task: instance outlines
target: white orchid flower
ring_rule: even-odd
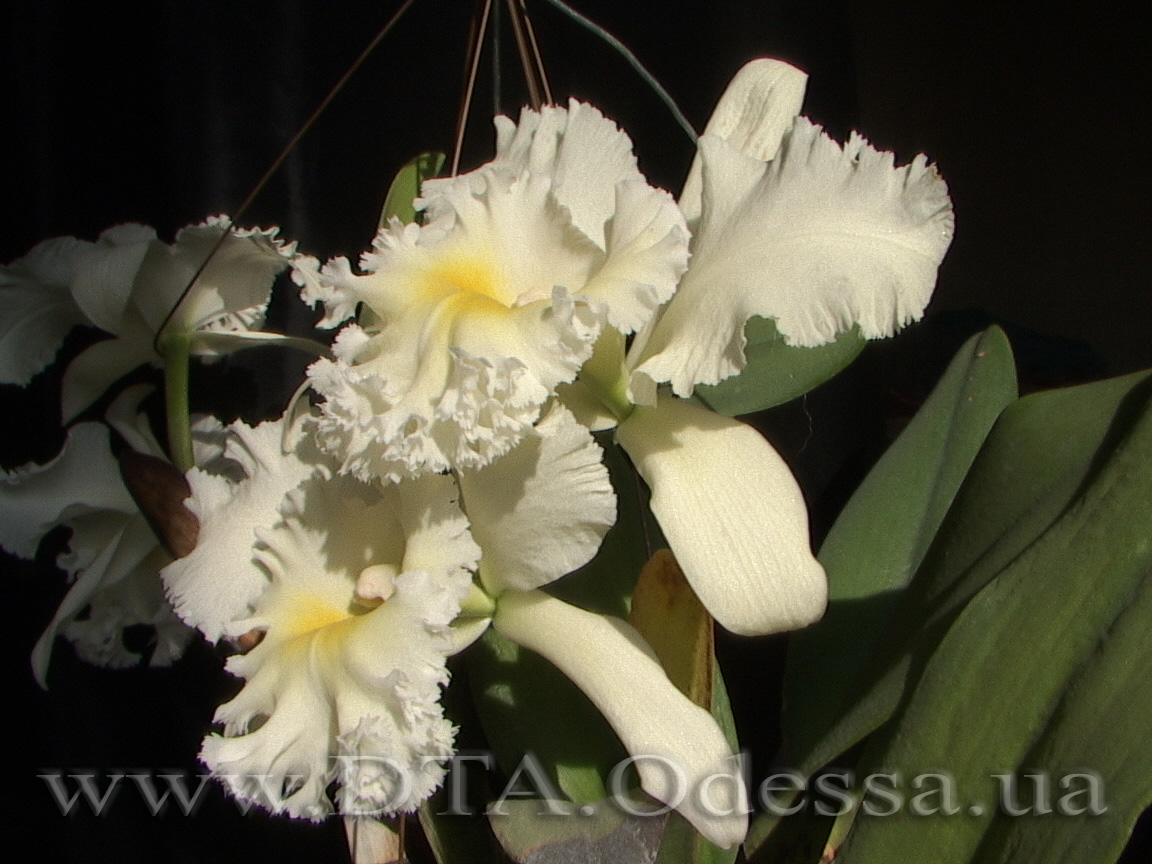
[[[819,345],[856,326],[866,338],[885,336],[922,314],[952,233],[952,215],[945,185],[922,156],[901,169],[855,134],[843,148],[799,114],[806,75],[777,60],[756,60],[744,67],[730,84],[707,127],[679,203],[692,232],[692,258],[674,296],[626,351],[621,336],[606,330],[580,380],[561,394],[592,429],[619,425],[616,437],[652,490],[651,507],[690,584],[714,618],[732,632],[751,635],[802,628],[823,615],[827,589],[823,570],[811,554],[805,503],[792,474],[774,449],[752,427],[688,401],[697,384],[715,384],[744,368],[744,324],[755,315],[771,318],[790,345]],[[657,385],[667,382],[675,395],[657,392]]]
[[[81,422],[71,428],[61,454],[45,465],[34,465],[0,476],[0,545],[18,557],[32,558],[43,536],[58,524],[70,528],[69,548],[56,561],[73,583],[34,649],[31,663],[38,683],[45,687],[50,656],[57,634],[70,640],[81,658],[102,666],[123,667],[137,664],[142,658],[124,645],[124,628],[142,623],[153,626],[157,637],[148,662],[155,667],[168,665],[181,655],[194,633],[175,616],[162,591],[158,570],[171,560],[121,479],[120,467],[111,447],[109,425],[135,451],[160,458],[162,451],[148,427],[147,416],[138,412],[139,402],[152,388],[139,384],[124,391],[108,408],[107,423]],[[205,465],[220,453],[212,424],[200,421],[193,436],[198,461]]]
[[[320,360],[308,371],[314,388],[325,397],[318,426],[321,444],[341,457],[345,473],[396,480],[429,471],[483,466],[509,450],[532,426],[557,384],[574,379],[605,321],[625,334],[639,329],[671,294],[687,260],[687,236],[682,216],[669,194],[648,185],[638,170],[628,137],[594,108],[574,101],[567,107],[522,112],[519,124],[497,117],[497,155],[493,161],[470,174],[423,184],[424,225],[393,223],[381,230],[355,276],[346,259],[335,259],[322,267],[299,260],[296,275],[306,300],[325,304],[327,325],[336,326],[362,304],[371,315],[339,333],[335,361]]]
[[[165,569],[164,578],[183,615],[213,637],[262,633],[262,640],[246,654],[229,658],[227,670],[247,680],[239,694],[216,711],[224,733],[207,736],[200,757],[237,797],[276,812],[317,820],[334,811],[325,789],[334,779],[341,785],[336,809],[349,816],[411,811],[438,787],[445,773],[440,763],[452,755],[454,730],[439,708],[440,690],[447,681],[446,657],[456,649],[451,623],[469,590],[478,552],[468,532],[452,477],[432,476],[384,487],[337,475],[302,442],[290,453],[282,452],[282,420],[250,429],[238,423],[232,427],[239,443],[231,449],[249,476],[237,484],[222,484],[190,472],[190,508],[204,520],[196,551]]]
[[[461,627],[461,637],[474,638],[488,625],[518,644],[546,657],[588,695],[632,755],[650,757],[637,762],[642,788],[657,799],[674,805],[705,837],[726,848],[742,840],[748,828],[738,764],[712,714],[693,703],[673,685],[643,637],[625,621],[582,610],[539,589],[590,561],[615,519],[615,499],[599,446],[565,408],[555,404],[530,434],[505,457],[477,471],[459,472],[459,483],[472,532],[481,549],[479,577],[491,604],[488,615]],[[670,774],[655,765],[658,758],[678,769],[689,793],[681,797]],[[696,792],[715,789],[713,799],[702,800]],[[727,779],[723,784],[706,780],[710,777]]]
[[[248,333],[261,325],[275,276],[287,267],[295,249],[276,238],[277,230],[232,230],[181,303],[182,294],[229,224],[222,216],[181,230],[171,246],[160,241],[152,228],[131,223],[108,229],[94,242],[62,237],[40,243],[26,257],[0,269],[0,297],[14,313],[0,327],[0,382],[25,385],[51,362],[71,328],[79,323],[99,327],[114,338],[94,343],[69,363],[62,385],[62,417],[67,423],[95,401],[116,380],[139,365],[162,362],[155,346],[158,335],[197,336],[190,346],[195,353],[212,354],[243,339],[271,338],[269,334]]]

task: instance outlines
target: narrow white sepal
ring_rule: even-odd
[[[827,587],[824,570],[811,553],[805,500],[789,469],[769,443],[753,427],[677,398],[661,395],[655,407],[639,407],[618,427],[617,438],[652,491],[651,507],[687,579],[714,619],[733,632],[746,635],[774,633],[803,627],[820,618],[826,605]]]
[[[808,75],[791,65],[779,60],[760,58],[745,64],[735,75],[721,97],[703,133],[726,140],[744,154],[761,161],[769,161],[775,157],[782,138],[801,111]],[[685,217],[691,222],[700,217],[702,186],[702,159],[697,153],[684,185],[679,202]]]
[[[725,849],[743,840],[747,829],[747,803],[738,763],[717,723],[709,712],[691,702],[673,685],[644,639],[626,622],[579,609],[539,591],[511,592],[500,597],[493,624],[504,636],[550,660],[588,696],[615,731],[630,754],[638,758],[635,763],[645,792],[675,807],[701,834]]]

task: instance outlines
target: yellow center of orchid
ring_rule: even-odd
[[[507,308],[514,306],[517,296],[489,256],[475,253],[456,252],[445,255],[422,274],[422,292],[428,299],[439,300],[456,294],[460,301],[476,301],[480,307],[488,304],[483,301],[493,301]]]
[[[278,625],[285,637],[292,638],[308,634],[325,627],[348,619],[350,616],[347,610],[337,608],[326,599],[314,594],[299,594],[287,608],[288,615]]]

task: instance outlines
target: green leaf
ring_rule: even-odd
[[[978,803],[983,809],[957,817],[898,814],[881,819],[861,815],[839,859],[843,862],[930,860],[937,864],[971,862],[993,818],[996,789],[992,777],[1020,769],[1068,692],[1094,662],[1100,643],[1115,626],[1152,569],[1152,414],[1144,397],[1144,411],[1119,440],[1106,440],[1111,455],[1092,464],[1088,481],[1054,523],[968,601],[933,652],[924,657],[924,669],[887,735],[873,740],[859,768],[862,773],[900,774],[904,778],[945,769],[952,777],[965,806]],[[1097,715],[1098,730],[1111,731],[1110,718]]]
[[[810,391],[846,367],[862,350],[867,341],[855,329],[841,333],[833,342],[817,347],[788,346],[777,330],[773,319],[755,316],[746,323],[744,332],[746,365],[740,373],[715,385],[700,385],[695,388],[695,394],[717,413],[733,416],[760,411],[791,400]]]
[[[1152,578],[1145,578],[1136,599],[1117,621],[1099,649],[1080,670],[1031,753],[1023,761],[1024,771],[1047,773],[1051,780],[1051,802],[1054,812],[1013,816],[997,813],[974,858],[978,864],[1011,861],[1015,864],[1055,864],[1059,862],[1116,862],[1141,812],[1152,800],[1152,700],[1147,683],[1148,669],[1152,668]],[[1070,778],[1068,790],[1060,788],[1060,779],[1087,769],[1096,776],[1107,810],[1103,813],[1068,813],[1065,807],[1086,808],[1086,795],[1064,798],[1074,786]]]
[[[416,213],[412,202],[420,195],[420,188],[423,181],[437,176],[441,169],[445,160],[445,153],[423,153],[406,163],[395,176],[388,190],[382,210],[379,225],[384,228],[393,216],[405,224],[416,221]]]
[[[832,728],[802,756],[791,756],[785,764],[807,776],[846,753],[889,720],[913,686],[930,654],[967,602],[1067,510],[1107,459],[1116,444],[1140,416],[1152,391],[1152,373],[1144,373],[1023,397],[1004,411],[977,457],[919,571],[906,592],[875,654],[874,672],[863,677],[849,707]],[[765,813],[752,825],[748,845],[753,852],[775,832],[780,820]]]
[[[819,556],[829,578],[829,607],[822,621],[791,637],[787,662],[783,722],[787,751],[784,761],[800,759],[833,724],[853,692],[903,590],[919,566],[961,484],[998,416],[1017,396],[1012,351],[1002,331],[994,327],[971,338],[957,353],[934,390],[898,439],[875,466],[842,511],[824,543]]]

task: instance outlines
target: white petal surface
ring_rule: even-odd
[[[251,428],[239,420],[229,427],[231,434],[223,454],[239,466],[247,479],[237,482],[196,467],[186,475],[193,494],[184,504],[200,522],[196,548],[188,555],[169,564],[161,573],[174,607],[182,619],[201,630],[210,641],[219,640],[230,622],[250,615],[253,603],[267,587],[267,573],[252,557],[258,529],[269,529],[280,520],[280,507],[288,493],[322,467],[320,458],[302,458],[301,453],[282,453],[283,421],[270,421]]]
[[[744,364],[744,323],[753,315],[773,318],[788,344],[812,346],[825,343],[857,324],[866,339],[887,336],[921,316],[935,283],[936,271],[952,236],[952,211],[944,183],[922,155],[903,168],[893,168],[893,154],[878,152],[856,135],[842,148],[804,118],[798,118],[773,162],[763,163],[745,156],[722,139],[707,137],[699,142],[704,165],[704,206],[689,268],[676,295],[657,324],[635,368],[655,382],[670,381],[677,395],[688,396],[696,383],[713,384],[740,371]]]
[[[0,383],[25,385],[51,362],[71,329],[85,320],[68,291],[78,257],[89,244],[74,238],[65,237],[43,241],[22,258],[0,268],[0,301],[6,313],[0,318]]]
[[[261,324],[275,276],[288,267],[294,248],[277,240],[277,229],[266,230],[233,230],[216,252],[173,318],[173,328],[182,332],[204,329],[238,330],[254,329]],[[132,299],[154,336],[196,272],[208,257],[228,222],[223,216],[180,230],[173,245],[154,244],[140,269]]]
[[[615,523],[616,499],[602,457],[602,449],[566,409],[556,404],[527,437],[505,456],[480,470],[460,473],[459,482],[472,533],[482,552],[480,575],[492,595],[507,590],[529,591],[559,578],[588,562],[595,555],[606,532]]]
[[[138,272],[145,257],[154,244],[160,245],[152,228],[136,224],[124,224],[104,231],[95,243],[86,248],[78,262],[75,275],[71,283],[71,292],[77,303],[92,324],[116,336],[123,336],[135,329],[140,329],[144,323],[137,312],[129,307]]]
[[[660,396],[656,407],[639,407],[617,428],[618,439],[651,489],[651,507],[687,579],[711,615],[728,630],[745,635],[774,633],[806,626],[824,614],[827,590],[825,573],[811,553],[806,505],[791,472],[773,448],[750,426],[673,397]]]
[[[216,712],[225,734],[207,738],[200,756],[237,797],[294,816],[317,819],[332,811],[324,789],[333,778],[341,782],[340,804],[342,811],[410,812],[438,786],[444,773],[438,762],[451,755],[454,730],[443,717],[437,700],[448,675],[443,661],[454,648],[450,625],[468,591],[476,551],[453,504],[454,485],[449,477],[428,477],[405,486],[375,490],[349,478],[313,478],[289,495],[281,524],[261,534],[259,558],[270,580],[250,619],[232,622],[233,633],[257,627],[265,631],[264,639],[248,654],[230,659],[228,669],[248,680],[240,694]],[[366,583],[377,589],[369,597],[362,593]],[[429,569],[410,569],[413,560]]]
[[[591,698],[632,756],[656,757],[676,766],[682,773],[685,788],[679,789],[664,766],[650,758],[635,762],[645,792],[673,806],[711,841],[727,849],[743,839],[747,829],[743,783],[737,762],[713,717],[682,694],[671,682],[643,638],[624,621],[584,611],[538,591],[506,594],[500,598],[493,625],[509,639],[546,657]],[[701,782],[714,774],[724,778],[701,787]]]
[[[732,79],[718,103],[703,133],[726,140],[742,153],[760,161],[769,161],[775,157],[782,138],[800,112],[808,75],[788,64],[777,60],[764,58],[751,61],[743,66]],[[702,188],[702,160],[698,154],[694,160],[682,191],[679,204],[690,223],[700,217]]]
[[[140,350],[140,343],[122,339],[114,338],[95,343],[84,350],[69,363],[62,380],[61,391],[61,413],[63,422],[68,423],[99,399],[114,382],[134,369],[152,359],[150,350],[146,353]]]
[[[80,423],[71,429],[61,454],[45,465],[30,465],[13,472],[0,472],[0,545],[12,554],[25,558],[32,558],[43,535],[60,522],[66,509],[76,513],[109,508],[121,513],[135,513],[137,507],[121,481],[118,462],[112,457],[107,428],[97,423]]]
[[[539,112],[524,108],[516,124],[506,117],[495,117],[497,140],[495,160],[472,174],[498,171],[517,178],[526,172],[552,178],[552,188],[557,201],[569,211],[573,225],[602,249],[606,249],[605,224],[613,216],[615,187],[621,180],[643,181],[629,137],[594,107],[572,99],[566,108],[545,105]],[[431,202],[453,184],[473,182],[471,174],[457,178],[426,181],[422,190],[425,201]],[[441,212],[432,204],[430,215],[434,218]]]

